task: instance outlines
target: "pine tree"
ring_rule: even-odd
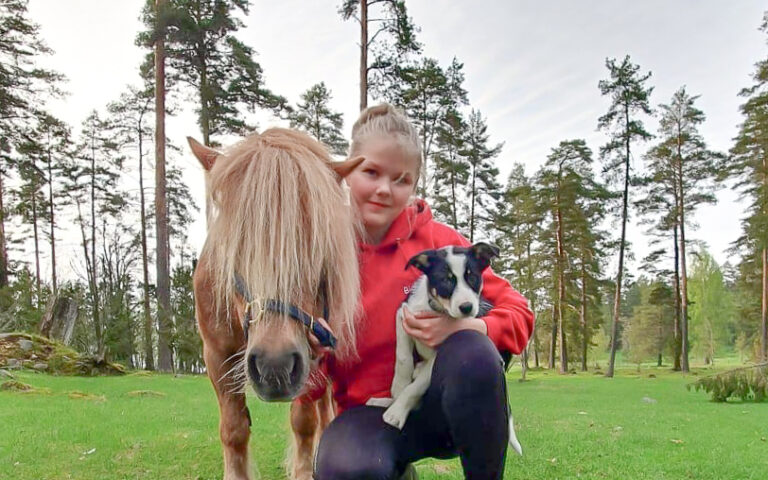
[[[606,376],[612,377],[614,373],[615,355],[618,342],[622,279],[624,272],[624,261],[626,245],[626,227],[628,215],[629,188],[632,175],[630,170],[631,146],[633,141],[650,139],[651,135],[645,129],[642,122],[638,117],[642,114],[651,115],[649,96],[654,88],[645,86],[645,82],[650,78],[651,72],[643,75],[639,73],[639,66],[632,63],[627,55],[620,64],[614,59],[606,59],[606,66],[609,70],[610,79],[600,81],[598,85],[602,95],[610,95],[612,103],[607,113],[598,119],[598,129],[609,131],[610,137],[609,142],[600,149],[601,159],[605,162],[603,169],[610,184],[620,184],[623,188],[623,195],[621,219],[622,225],[619,249],[618,268],[614,301],[610,359]]]
[[[698,127],[705,119],[703,112],[693,106],[698,96],[690,96],[683,87],[674,94],[671,103],[660,105],[660,135],[662,143],[651,158],[655,160],[651,165],[652,169],[659,172],[658,177],[670,176],[673,183],[674,211],[675,224],[679,232],[680,292],[680,310],[681,369],[684,373],[689,371],[687,270],[686,241],[686,219],[700,204],[716,202],[713,181],[718,171],[721,156],[707,149],[704,141],[698,131]],[[666,178],[665,186],[671,182]]]
[[[433,164],[434,146],[440,149],[441,133],[444,141],[446,134],[452,132],[452,129],[440,128],[443,124],[458,112],[460,108],[468,103],[466,91],[463,87],[464,75],[463,66],[455,57],[449,69],[443,70],[434,58],[422,58],[412,63],[395,67],[394,73],[383,94],[388,101],[403,109],[418,129],[421,140],[423,160],[421,182],[418,193],[425,198],[430,178],[441,174]]]
[[[171,285],[172,285],[172,307],[175,327],[174,344],[179,370],[187,372],[200,373],[203,368],[202,359],[203,355],[202,342],[197,330],[194,311],[193,286],[192,282],[194,270],[189,263],[189,259],[182,255],[181,264],[174,268]]]
[[[22,142],[21,133],[33,123],[36,116],[37,106],[43,103],[46,97],[61,95],[57,85],[64,79],[61,75],[53,71],[39,67],[35,62],[41,57],[53,53],[40,38],[38,25],[29,20],[27,9],[28,0],[7,0],[0,3],[0,289],[8,284],[9,263],[5,230],[6,214],[4,203],[6,179],[11,173],[13,146]]]
[[[45,203],[44,185],[46,181],[44,173],[39,165],[43,160],[45,153],[41,138],[36,133],[35,129],[30,129],[22,133],[23,141],[15,147],[19,155],[18,166],[19,178],[22,182],[15,194],[16,199],[14,211],[31,230],[34,250],[35,291],[36,305],[40,308],[41,284],[40,262],[41,242],[41,223],[45,223],[47,210]]]
[[[547,271],[547,256],[541,254],[539,247],[542,234],[542,211],[537,202],[537,194],[533,179],[527,176],[523,164],[514,164],[505,189],[495,227],[501,234],[497,240],[497,244],[502,252],[501,265],[512,285],[528,299],[530,308],[537,318],[528,348],[523,352],[523,368],[528,369],[528,350],[533,352],[535,366],[539,367],[539,355],[538,332],[541,328],[539,313],[542,309],[545,300],[542,291],[546,290],[546,277],[541,274]]]
[[[148,223],[148,211],[146,207],[144,179],[145,159],[149,154],[153,132],[149,124],[152,118],[154,94],[153,88],[149,86],[138,88],[130,86],[120,97],[118,101],[111,103],[108,107],[115,128],[121,138],[121,144],[135,151],[139,185],[140,242],[141,246],[142,283],[143,333],[144,369],[154,370],[153,324],[150,301],[149,256],[147,239]]]
[[[294,111],[289,114],[291,128],[297,128],[306,132],[328,147],[331,152],[338,155],[345,155],[348,148],[348,144],[342,131],[343,125],[343,118],[342,114],[331,110],[328,104],[331,99],[331,93],[323,81],[314,85],[301,95],[301,100]]]
[[[437,151],[433,157],[434,171],[432,178],[433,187],[430,204],[437,219],[450,225],[455,229],[461,231],[467,231],[467,219],[464,214],[468,209],[466,187],[469,180],[471,166],[464,154],[466,137],[467,125],[459,111],[451,108],[443,117],[437,131]]]
[[[750,281],[744,283],[759,286],[761,302],[760,311],[760,345],[759,356],[762,361],[768,361],[768,153],[768,85],[768,59],[757,62],[757,69],[753,76],[754,84],[739,93],[748,100],[739,108],[745,117],[731,151],[730,173],[738,180],[736,186],[741,192],[743,196],[751,200],[748,215],[742,222],[743,234],[737,241],[737,246],[745,251],[741,267],[748,267],[761,272],[760,282]],[[761,27],[762,32],[768,33],[768,12],[764,15]],[[743,273],[749,277],[754,277],[754,273],[748,270]]]
[[[492,160],[500,154],[503,143],[492,146],[488,145],[489,139],[486,123],[479,111],[472,110],[467,125],[467,133],[462,154],[467,160],[469,167],[468,199],[469,205],[468,234],[470,242],[474,242],[475,236],[482,229],[490,233],[492,222],[496,215],[496,204],[499,200],[501,195],[501,187],[497,179],[499,172]]]
[[[171,83],[184,85],[199,98],[196,110],[204,144],[211,145],[213,136],[229,134],[241,135],[254,128],[246,122],[242,110],[253,111],[263,108],[279,114],[287,109],[287,100],[265,87],[262,67],[253,60],[255,53],[253,49],[242,42],[234,35],[245,25],[237,16],[237,12],[247,15],[250,7],[249,0],[163,0],[155,5],[155,0],[148,0],[142,15],[147,31],[140,33],[137,39],[139,45],[151,48],[159,38],[163,40],[163,52],[168,63],[167,74]]]
[[[631,316],[624,332],[625,338],[625,344],[629,359],[639,366],[643,361],[654,358],[658,367],[662,366],[663,355],[668,352],[671,338],[674,313],[673,289],[665,283],[658,280],[652,283],[642,279],[636,283],[640,296],[640,303],[633,307]]]
[[[568,334],[570,330],[572,339],[582,336],[588,343],[591,334],[587,327],[587,302],[588,292],[592,295],[597,286],[595,277],[599,275],[599,256],[596,251],[597,235],[591,231],[590,226],[596,224],[601,210],[594,205],[606,199],[601,188],[594,182],[591,171],[592,153],[583,140],[562,141],[552,152],[537,176],[539,207],[550,221],[549,236],[544,238],[546,251],[555,259],[552,265],[553,298],[552,303],[553,321],[550,354],[550,364],[554,364],[555,342],[560,344],[560,373],[568,372]],[[576,311],[580,312],[578,326],[569,324],[568,319]],[[580,350],[584,350],[586,344],[582,344]]]
[[[681,371],[682,340],[681,325],[680,264],[678,212],[677,206],[679,201],[678,185],[671,159],[673,155],[668,142],[663,142],[649,149],[645,157],[648,167],[648,174],[638,181],[645,195],[635,203],[641,216],[640,224],[647,226],[646,234],[650,237],[649,245],[655,248],[645,259],[641,269],[659,279],[668,278],[672,286],[674,298],[673,357],[673,371]],[[665,266],[664,260],[671,258],[673,267],[671,270]],[[669,255],[670,245],[673,254]]]
[[[117,189],[117,183],[124,160],[120,152],[120,146],[115,141],[115,134],[97,112],[93,111],[83,123],[81,140],[78,144],[75,162],[69,169],[66,188],[77,208],[77,221],[80,229],[85,267],[91,305],[91,316],[97,355],[105,355],[105,326],[100,303],[101,297],[99,289],[100,282],[99,273],[98,238],[105,235],[109,220],[113,220],[126,207],[127,195]]]
[[[404,0],[343,0],[338,12],[344,20],[355,19],[361,26],[360,47],[360,111],[365,110],[370,88],[381,93],[387,84],[394,83],[387,78],[396,77],[395,69],[399,65],[406,63],[410,55],[418,54],[422,48],[414,36],[418,31],[408,15]],[[369,52],[374,60],[369,63]],[[373,78],[368,77],[373,71]]]

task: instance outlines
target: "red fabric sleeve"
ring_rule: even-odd
[[[525,347],[533,330],[534,320],[534,315],[528,306],[528,301],[510,285],[508,281],[495,274],[489,267],[483,274],[483,286],[482,295],[494,307],[481,319],[486,323],[488,336],[497,348],[501,351],[508,351],[514,354],[520,354]]]

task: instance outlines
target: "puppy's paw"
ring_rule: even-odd
[[[395,405],[389,408],[384,412],[383,416],[383,420],[388,424],[398,429],[402,430],[407,418],[409,411]]]
[[[390,407],[394,402],[393,398],[370,398],[366,403],[367,406],[382,407]]]

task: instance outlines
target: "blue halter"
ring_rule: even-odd
[[[315,317],[307,313],[293,304],[286,304],[280,300],[270,299],[263,301],[254,300],[248,291],[242,278],[236,273],[234,278],[236,289],[246,302],[245,312],[243,322],[243,330],[247,341],[249,326],[254,320],[254,312],[257,319],[265,312],[271,312],[287,316],[297,321],[309,329],[323,346],[335,349],[337,340],[330,331],[321,324],[315,321]],[[327,295],[325,281],[320,285],[320,295],[323,300],[323,317],[327,322],[328,314]]]

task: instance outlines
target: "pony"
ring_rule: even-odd
[[[286,315],[288,307],[302,313],[315,329],[314,317],[325,317],[336,336],[335,356],[342,359],[355,356],[355,320],[359,295],[359,280],[356,239],[358,228],[340,181],[362,161],[362,157],[334,163],[321,143],[298,131],[275,128],[248,136],[220,153],[187,137],[193,152],[205,170],[207,197],[210,206],[208,232],[193,276],[197,323],[203,342],[204,362],[218,400],[225,480],[251,480],[248,449],[251,419],[244,399],[248,385],[264,401],[291,401],[290,421],[293,432],[293,444],[288,461],[289,477],[299,480],[311,480],[313,454],[321,432],[335,416],[329,390],[318,402],[298,400],[309,381],[328,382],[317,374],[305,326]],[[285,307],[266,309],[269,301]]]

